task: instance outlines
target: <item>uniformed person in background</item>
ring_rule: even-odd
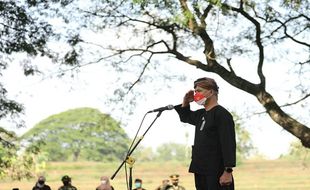
[[[179,185],[179,175],[177,174],[172,174],[174,175],[170,175],[171,186],[170,184],[166,189],[167,190],[185,190],[185,189],[184,187]]]
[[[71,179],[68,175],[64,175],[66,176],[63,176],[61,180],[62,180],[63,184],[63,186],[59,187],[59,189],[57,190],[77,190],[77,188],[70,183],[72,183]]]

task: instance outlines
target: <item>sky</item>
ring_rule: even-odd
[[[142,120],[147,111],[169,105],[176,105],[181,103],[184,95],[187,91],[193,88],[193,81],[198,78],[203,77],[210,77],[216,80],[220,89],[219,94],[219,103],[230,111],[233,111],[241,115],[249,114],[250,117],[244,118],[244,127],[250,132],[252,141],[255,147],[257,147],[260,154],[264,155],[268,159],[274,159],[287,152],[289,145],[295,138],[276,124],[266,115],[252,115],[248,113],[253,111],[260,112],[264,110],[254,97],[231,86],[216,75],[200,71],[193,67],[178,63],[170,63],[169,67],[165,66],[160,69],[170,72],[183,73],[189,73],[185,81],[180,81],[176,79],[168,82],[159,79],[136,87],[145,92],[145,97],[138,97],[137,106],[131,116],[121,112],[115,107],[106,104],[106,100],[113,95],[113,90],[119,83],[116,73],[108,68],[101,65],[93,65],[83,68],[80,73],[73,78],[69,76],[61,79],[54,77],[38,76],[24,77],[17,61],[7,69],[2,77],[5,85],[9,92],[9,96],[24,104],[25,108],[25,113],[23,117],[26,122],[26,128],[14,130],[20,135],[27,131],[37,123],[50,116],[61,112],[80,107],[90,107],[98,109],[103,113],[108,113],[115,119],[124,121],[125,124],[124,129],[132,138],[137,131]],[[141,141],[140,146],[151,147],[155,148],[164,143],[181,143],[190,146],[193,144],[194,132],[194,127],[180,122],[177,113],[173,110],[169,110],[163,112]],[[283,84],[283,80],[287,74],[287,68],[276,65],[270,65],[265,68],[266,76],[271,76],[276,68],[278,77],[271,77],[268,87],[270,91],[275,92],[280,88],[279,84]],[[158,113],[149,113],[146,117],[142,125],[139,136],[141,136],[150,125]],[[244,64],[245,71],[240,71],[240,74],[245,74],[245,77],[251,78],[253,74],[250,69]],[[133,81],[133,77],[129,74],[123,74],[122,79],[124,80]],[[191,104],[192,109],[196,109],[201,108],[194,103]],[[38,62],[44,62],[47,60],[41,59],[37,59]],[[276,94],[281,99],[286,97]],[[6,127],[11,124],[5,123]],[[293,81],[285,81],[288,83]]]

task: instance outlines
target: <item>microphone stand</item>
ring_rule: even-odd
[[[130,157],[127,157],[126,162],[128,165],[129,163],[129,189],[132,190],[132,171],[133,165],[135,161],[134,158]]]
[[[132,190],[132,169],[134,161],[135,160],[131,157],[130,156],[134,151],[139,144],[142,140],[146,134],[150,129],[151,127],[159,117],[161,115],[162,111],[159,111],[155,118],[147,129],[143,134],[141,138],[137,141],[131,150],[129,151],[128,152],[125,159],[122,162],[115,172],[111,177],[111,179],[112,181],[117,174],[121,168],[125,163],[128,163],[130,166],[129,184],[129,190]]]

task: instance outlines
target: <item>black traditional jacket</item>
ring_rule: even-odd
[[[189,106],[184,108],[179,105],[174,107],[179,115],[181,121],[187,123],[191,124],[195,126],[195,133],[194,144],[192,147],[192,160],[189,168],[189,172],[208,175],[221,175],[225,167],[236,167],[236,146],[235,133],[234,122],[231,114],[223,107],[219,105],[215,106],[211,110],[207,111],[204,109],[200,109],[196,111],[191,111]]]

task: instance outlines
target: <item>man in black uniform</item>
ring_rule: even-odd
[[[40,176],[39,175],[38,180],[35,185],[32,189],[33,190],[51,190],[50,186],[46,184],[45,185],[46,180],[44,176]]]
[[[64,175],[66,176],[63,176],[61,180],[62,180],[63,184],[63,186],[59,187],[58,190],[77,190],[77,189],[76,187],[72,185],[72,182],[71,177],[68,176],[68,175]]]
[[[182,105],[174,106],[179,116],[181,121],[195,126],[195,135],[194,144],[192,147],[192,160],[188,171],[194,174],[196,190],[234,190],[234,184],[232,172],[236,164],[236,145],[234,123],[232,116],[225,108],[218,104],[218,87],[215,81],[210,78],[200,78],[194,82],[194,89],[187,92],[184,97]],[[205,108],[194,111],[191,111],[189,103],[194,101],[201,106]]]

